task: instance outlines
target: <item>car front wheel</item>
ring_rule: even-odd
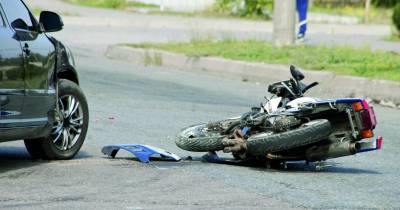
[[[24,141],[26,147],[29,153],[35,158],[47,159],[64,160],[73,158],[79,151],[82,146],[85,139],[88,127],[89,116],[89,112],[86,98],[82,91],[78,85],[68,80],[61,79],[58,83],[58,95],[57,106],[55,114],[55,121],[50,135],[47,137],[36,139],[28,139]]]

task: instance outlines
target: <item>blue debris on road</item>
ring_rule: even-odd
[[[115,144],[113,145],[108,145],[103,147],[102,149],[102,153],[111,157],[114,158],[120,149],[125,150],[131,153],[136,157],[138,158],[140,162],[147,163],[149,163],[151,157],[161,158],[163,160],[176,161],[180,161],[181,159],[178,155],[168,152],[160,148],[155,147],[146,145],[136,144]]]

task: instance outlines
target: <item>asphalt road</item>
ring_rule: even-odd
[[[26,209],[52,208],[67,209],[73,208],[86,209],[92,208],[107,209],[111,208],[126,209],[170,209],[205,208],[239,209],[292,208],[360,208],[400,208],[400,197],[398,153],[400,144],[397,140],[400,112],[390,108],[376,107],[379,124],[376,133],[385,137],[384,150],[328,161],[337,165],[319,172],[311,169],[300,163],[293,164],[286,170],[271,170],[263,168],[245,167],[209,164],[197,160],[204,154],[184,152],[174,145],[174,135],[183,127],[191,124],[229,117],[248,110],[251,105],[257,105],[262,99],[266,86],[221,79],[174,70],[140,66],[108,60],[102,57],[91,56],[76,49],[83,90],[87,95],[91,110],[90,130],[84,146],[76,159],[69,161],[48,162],[44,161],[31,161],[21,142],[3,143],[0,148],[0,205],[3,209],[7,208]],[[113,143],[143,143],[160,147],[183,156],[192,155],[196,161],[187,161],[179,163],[157,162],[147,165],[132,160],[130,155],[122,152],[119,159],[111,160],[99,153],[102,146]]]
[[[378,119],[376,133],[384,137],[383,150],[328,161],[335,166],[316,171],[302,163],[291,163],[286,170],[275,170],[257,167],[246,167],[210,164],[199,161],[203,154],[183,151],[174,145],[174,136],[183,126],[231,117],[248,110],[251,106],[260,104],[266,92],[266,84],[254,84],[163,68],[137,66],[130,63],[106,59],[103,55],[104,44],[91,42],[75,35],[80,32],[67,27],[60,35],[74,51],[78,66],[82,87],[88,98],[90,109],[90,126],[87,139],[80,153],[73,161],[32,161],[21,142],[1,143],[0,148],[0,209],[7,209],[208,209],[299,209],[306,208],[329,209],[400,209],[400,167],[398,163],[400,144],[398,140],[400,111],[393,109],[375,106]],[[194,161],[172,162],[153,162],[149,164],[143,164],[131,159],[130,154],[121,152],[118,159],[109,159],[100,153],[102,146],[115,143],[143,143],[163,148],[184,157],[189,155],[193,156]]]

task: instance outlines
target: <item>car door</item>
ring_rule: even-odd
[[[23,122],[22,110],[24,98],[24,59],[20,42],[15,39],[14,33],[6,21],[4,13],[0,4],[0,129],[7,129],[13,126],[19,122]],[[0,137],[4,132],[0,131]]]
[[[49,120],[49,114],[54,110],[56,98],[55,87],[53,83],[53,75],[55,67],[56,55],[54,46],[45,33],[39,31],[40,28],[37,21],[30,12],[22,0],[1,0],[5,13],[10,24],[17,34],[22,32],[23,35],[18,36],[22,49],[25,62],[24,80],[25,88],[25,98],[22,111],[25,118],[33,125],[41,125],[46,124]]]

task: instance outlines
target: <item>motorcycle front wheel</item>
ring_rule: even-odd
[[[175,142],[178,147],[184,150],[198,152],[218,151],[223,149],[224,147],[222,143],[223,138],[230,134],[230,131],[234,130],[235,126],[239,124],[241,118],[235,118],[231,119],[215,122],[211,123],[206,123],[190,126],[183,129],[179,132],[176,138]]]

